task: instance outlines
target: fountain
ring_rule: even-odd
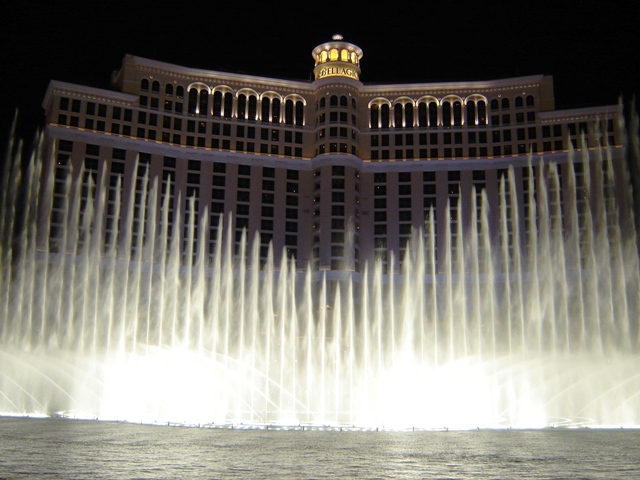
[[[522,428],[556,426],[632,426],[640,424],[639,317],[640,278],[637,246],[632,215],[621,215],[606,195],[603,178],[614,175],[606,148],[594,153],[572,152],[570,162],[600,161],[605,167],[603,177],[588,179],[586,186],[593,208],[581,210],[569,199],[560,207],[557,169],[551,163],[547,181],[531,179],[530,192],[537,191],[537,222],[531,225],[527,251],[511,251],[490,241],[485,209],[470,222],[484,226],[452,244],[449,231],[444,273],[433,270],[432,222],[415,233],[400,275],[384,275],[378,262],[368,265],[360,278],[328,282],[321,272],[299,272],[286,260],[257,269],[259,248],[244,242],[239,256],[233,255],[231,229],[218,228],[217,247],[211,258],[195,235],[193,211],[187,223],[190,262],[183,262],[180,242],[168,238],[167,204],[157,211],[159,184],[148,178],[148,241],[132,236],[131,218],[122,219],[120,246],[104,247],[105,185],[97,184],[94,203],[68,202],[62,249],[50,252],[35,219],[53,189],[52,175],[40,175],[44,165],[37,145],[25,169],[10,144],[0,197],[0,412],[13,415],[36,414],[129,421],[207,425],[320,425],[392,428]],[[502,181],[501,223],[505,229],[510,214],[503,201],[514,182]],[[576,198],[578,189],[572,176],[569,197]]]

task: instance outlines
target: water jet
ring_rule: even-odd
[[[34,218],[53,179],[43,172],[42,159],[36,147],[26,169],[20,171],[21,157],[9,155],[4,177],[0,231],[2,235],[0,275],[0,413],[36,415],[67,411],[88,418],[171,424],[319,426],[438,429],[573,426],[634,426],[640,424],[640,375],[638,371],[639,271],[637,241],[632,220],[618,217],[616,207],[606,204],[600,181],[588,186],[592,208],[579,212],[574,202],[564,202],[566,224],[558,223],[560,203],[547,182],[538,181],[538,222],[530,227],[532,238],[527,251],[515,250],[515,256],[488,237],[488,228],[460,240],[456,249],[448,231],[448,267],[443,274],[427,269],[435,249],[425,234],[434,224],[415,231],[400,275],[384,274],[378,262],[338,280],[329,280],[322,271],[299,271],[285,259],[278,264],[269,259],[260,271],[257,244],[241,247],[251,262],[240,262],[220,227],[215,259],[209,263],[202,249],[196,251],[195,262],[183,262],[180,244],[167,240],[166,205],[157,211],[159,185],[155,179],[146,199],[150,218],[162,218],[157,229],[131,254],[132,226],[122,223],[123,245],[106,247],[99,225],[105,210],[105,184],[95,185],[95,202],[81,205],[78,197],[66,206],[65,248],[54,252],[39,240],[50,233],[39,231]],[[503,202],[510,187],[508,176],[501,184]],[[194,232],[194,210],[184,227]],[[501,223],[507,224],[508,208],[501,209]],[[583,162],[580,152],[573,152],[571,162]],[[554,164],[549,164],[549,179],[557,178]],[[484,210],[472,222],[487,222]],[[579,228],[578,214],[587,219]],[[605,148],[599,161],[606,165]]]

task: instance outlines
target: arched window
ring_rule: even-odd
[[[395,99],[395,103],[393,107],[393,127],[398,128],[410,128],[414,126],[415,119],[414,118],[414,101],[406,97]]]
[[[436,127],[438,124],[438,115],[437,102],[433,101],[429,103],[429,109],[428,107],[429,115],[429,126],[432,127]]]
[[[388,104],[384,104],[381,106],[380,117],[380,124],[381,128],[389,128],[390,116],[390,108]]]
[[[262,98],[261,103],[261,120],[264,122],[270,121],[269,120],[271,108],[271,102],[269,98]]]
[[[246,109],[247,103],[245,94],[241,94],[238,96],[237,107],[237,118],[242,119],[246,119]]]
[[[149,80],[147,79],[142,79],[141,82],[140,86],[141,90],[146,91],[150,90],[149,89]]]
[[[330,106],[337,106],[338,104],[338,97],[336,95],[332,95],[330,98]]]
[[[506,109],[510,108],[510,103],[508,98],[503,98],[501,103],[502,109]]]
[[[257,97],[253,95],[251,95],[250,97],[249,95],[248,118],[250,120],[256,120],[257,118]]]
[[[494,110],[498,110],[499,108],[499,103],[497,99],[493,99],[491,102],[491,109]]]
[[[407,103],[406,105],[405,103],[404,122],[404,126],[407,127],[413,127],[414,121],[414,113],[413,104],[409,103]]]
[[[427,122],[427,107],[425,102],[422,102],[418,104],[418,126],[421,127],[425,127],[428,125]]]
[[[445,126],[451,126],[451,102],[447,101],[442,103],[442,124]]]
[[[468,101],[466,105],[466,125],[471,126],[476,125],[476,105],[474,101]]]
[[[176,97],[181,98],[185,97],[184,96],[184,88],[181,86],[177,86],[176,91]]]
[[[370,125],[372,129],[375,129],[379,128],[379,105],[375,104],[371,106],[370,113]]]
[[[188,99],[188,112],[193,114],[197,113],[198,101],[198,92],[197,88],[193,87],[189,90]]]
[[[275,98],[272,102],[271,122],[274,123],[279,123],[280,119],[280,111],[281,103],[279,99]]]
[[[302,101],[290,98],[285,101],[284,108],[284,123],[288,125],[304,125],[304,106]]]
[[[528,95],[526,98],[526,106],[529,107],[533,107],[534,105],[534,96],[532,95]]]
[[[295,124],[299,126],[305,125],[304,124],[304,105],[302,101],[297,101],[295,105]]]
[[[173,84],[169,83],[165,85],[165,95],[169,95],[172,96],[174,92]]]
[[[160,89],[160,85],[159,81],[155,80],[157,81],[153,81],[152,86],[152,92],[154,92],[159,93]]]
[[[515,107],[518,108],[519,108],[523,107],[524,103],[522,96],[517,96],[515,100]]]
[[[351,104],[352,109],[356,110],[357,108],[357,104],[355,99],[353,98],[352,97]]]
[[[323,97],[320,99],[319,106],[321,108],[325,108],[326,104],[326,99],[327,98]]]
[[[222,116],[222,94],[220,91],[216,91],[213,95],[213,115],[218,117]]]
[[[343,107],[347,107],[348,105],[348,101],[347,97],[343,95],[343,96],[340,97],[340,106]]]
[[[485,102],[480,95],[473,95],[467,99],[465,107],[466,109],[466,125],[472,126],[475,125],[486,125],[487,117],[486,106]]]
[[[285,114],[284,123],[288,125],[293,125],[294,115],[294,106],[293,101],[289,99],[290,100],[286,100],[285,105]]]
[[[458,126],[462,125],[462,105],[460,101],[455,101],[453,104],[453,125]]]
[[[199,107],[199,112],[197,112],[201,115],[207,115],[208,113],[209,94],[208,90],[204,88],[200,90]]]
[[[232,117],[233,109],[233,96],[231,92],[227,92],[224,96],[224,111],[223,115],[227,118],[231,118]]]
[[[344,49],[342,50],[341,51],[341,61],[346,62],[348,62],[349,58],[349,54],[348,50]]]
[[[485,125],[487,124],[487,120],[486,103],[482,100],[480,100],[477,104],[477,111],[478,125]]]
[[[394,127],[399,128],[403,127],[403,105],[399,103],[397,103],[394,107]]]

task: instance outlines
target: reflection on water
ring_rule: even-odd
[[[0,478],[26,478],[47,475],[51,478],[381,478],[607,478],[640,478],[640,431],[631,429],[603,430],[585,429],[489,430],[423,432],[352,432],[231,430],[158,426],[51,419],[1,418],[0,423]]]

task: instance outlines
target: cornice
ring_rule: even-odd
[[[500,92],[511,90],[538,88],[545,78],[542,74],[532,76],[485,81],[451,82],[374,85],[368,84],[364,85],[360,92],[361,96],[393,96],[403,95],[410,96],[421,95],[446,95],[456,93],[479,93]]]
[[[200,69],[171,64],[135,56],[127,55],[123,62],[123,69],[132,69],[150,76],[158,75],[182,80],[187,84],[201,82],[213,87],[213,83],[234,85],[244,88],[252,88],[259,91],[278,88],[303,95],[312,94],[324,88],[338,84],[342,88],[351,89],[363,97],[387,96],[446,95],[454,93],[498,93],[510,90],[526,90],[540,87],[546,78],[552,78],[544,75],[536,75],[490,80],[477,81],[395,84],[364,84],[360,81],[348,80],[337,80],[333,77],[314,81],[300,81]]]
[[[548,123],[553,123],[569,121],[592,120],[595,118],[604,118],[609,117],[620,118],[623,112],[623,107],[620,105],[611,105],[607,106],[603,106],[584,108],[561,110],[546,111],[537,113],[541,124]]]
[[[262,89],[283,88],[298,93],[312,93],[313,89],[310,82],[279,79],[243,74],[232,73],[186,67],[166,63],[133,56],[127,55],[123,64],[124,69],[131,68],[136,70],[142,72],[170,77],[174,79],[182,79],[189,83],[198,82],[209,84],[213,79],[217,82],[229,83],[257,89]]]
[[[106,103],[117,104],[136,105],[138,100],[136,95],[80,85],[52,80],[49,84],[42,105],[45,109],[53,94],[63,95],[73,97],[100,101]]]

